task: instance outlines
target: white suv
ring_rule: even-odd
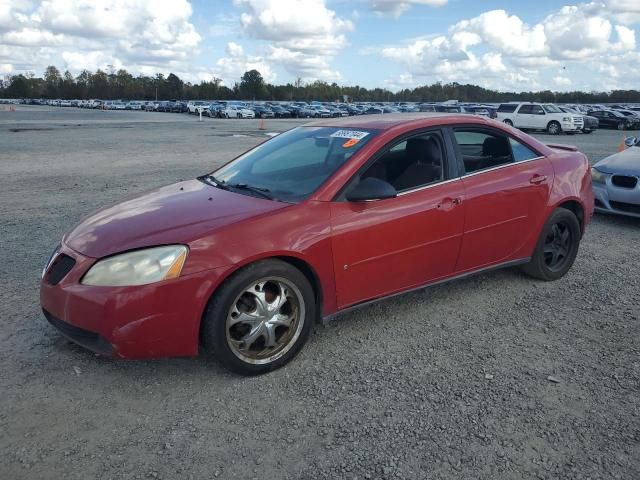
[[[546,130],[549,134],[556,135],[562,132],[573,133],[581,131],[584,127],[583,116],[577,115],[562,112],[558,107],[552,104],[528,103],[506,103],[500,105],[497,111],[497,118],[498,120],[521,129]]]

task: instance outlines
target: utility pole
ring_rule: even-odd
[[[158,97],[158,89],[156,85],[155,90],[155,100],[157,103]]]

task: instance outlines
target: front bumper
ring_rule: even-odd
[[[97,259],[83,256],[63,245],[59,252],[72,257],[76,262],[70,272],[56,285],[52,285],[45,279],[41,280],[40,300],[43,311],[48,321],[70,340],[97,353],[121,358],[134,359],[198,355],[200,321],[208,300],[226,268],[209,270],[149,285],[129,287],[98,287],[80,284],[80,279]]]
[[[640,218],[640,184],[634,189],[619,188],[611,184],[611,178],[608,177],[605,184],[593,182],[593,190],[595,201],[595,211],[601,213],[605,213],[621,215]]]
[[[562,131],[565,132],[576,132],[580,131],[584,128],[584,124],[582,123],[566,122],[562,122],[561,127],[562,125]]]

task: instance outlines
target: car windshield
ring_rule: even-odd
[[[378,131],[367,129],[357,129],[330,127],[298,127],[275,137],[256,147],[213,173],[210,178],[224,188],[228,187],[232,189],[240,185],[238,193],[251,194],[256,190],[267,193],[272,198],[287,202],[299,202],[306,198],[331,176],[340,167],[376,135]]]
[[[549,104],[545,104],[547,105],[543,105],[544,108],[547,113],[562,113],[560,109],[557,106]]]

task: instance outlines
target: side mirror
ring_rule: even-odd
[[[631,147],[636,146],[638,142],[638,138],[634,136],[630,136],[625,138],[624,142],[627,147]]]
[[[346,194],[346,199],[349,201],[358,202],[372,200],[379,200],[391,198],[394,198],[398,195],[396,189],[389,183],[374,177],[369,177],[362,180]]]

